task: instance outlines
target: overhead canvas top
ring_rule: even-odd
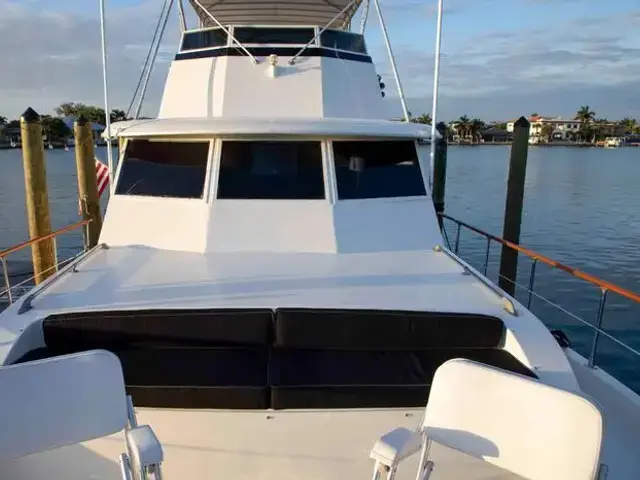
[[[203,8],[217,19],[223,25],[239,24],[248,25],[313,25],[324,26],[351,3],[349,0],[251,0],[189,0],[192,6],[206,27],[217,25],[203,9]],[[348,9],[333,22],[332,27],[346,29],[362,0],[356,0]]]

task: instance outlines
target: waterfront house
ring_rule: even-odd
[[[621,137],[625,136],[626,132],[626,126],[617,122],[601,122],[597,124],[598,131],[600,136],[617,137]]]
[[[480,134],[482,138],[485,143],[501,143],[508,142],[512,141],[513,137],[513,131],[510,132],[504,129],[492,126],[483,130]]]
[[[10,127],[6,126],[0,126],[0,147],[6,148],[12,145],[20,145],[21,141],[21,135],[19,127]]]
[[[580,130],[582,121],[574,119],[565,119],[561,116],[555,117],[548,117],[537,115],[529,116],[530,128],[530,136],[538,138],[542,136],[544,125],[551,125],[553,128],[553,133],[552,138],[555,140],[568,140],[573,139]],[[507,124],[507,132],[513,132],[516,120],[510,120]]]
[[[92,122],[91,125],[92,130],[95,143],[99,145],[102,145],[106,143],[104,139],[102,138],[102,134],[106,127],[103,125],[98,123]],[[78,118],[74,116],[65,116],[67,117],[62,117],[62,121],[66,124],[72,133],[73,131],[74,123]],[[70,135],[73,136],[73,132],[72,134]]]

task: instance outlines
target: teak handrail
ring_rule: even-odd
[[[0,260],[7,256],[15,252],[38,243],[45,240],[53,238],[59,235],[78,228],[86,225],[92,221],[90,220],[82,220],[75,223],[54,231],[46,235],[40,236],[23,242],[4,250],[0,250]]]
[[[448,219],[456,223],[485,237],[526,255],[536,261],[539,261],[553,267],[564,271],[577,278],[581,279],[599,287],[605,291],[611,291],[635,302],[640,303],[640,295],[624,288],[590,274],[566,265],[562,263],[547,257],[539,253],[484,231],[474,226],[443,213],[438,213],[442,217]]]

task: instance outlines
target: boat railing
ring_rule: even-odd
[[[590,328],[593,332],[593,336],[588,361],[588,366],[593,369],[596,365],[596,354],[600,337],[604,336],[627,351],[640,358],[640,351],[612,335],[603,328],[603,318],[609,293],[619,295],[640,305],[640,295],[629,290],[575,268],[571,267],[532,250],[494,235],[446,214],[439,214],[442,219],[452,222],[456,225],[455,237],[451,243],[443,220],[443,234],[450,249],[459,257],[461,234],[463,228],[482,236],[487,240],[484,251],[484,261],[482,267],[478,269],[486,276],[488,275],[491,244],[496,243],[516,251],[530,258],[532,262],[527,285],[523,285],[498,273],[498,276],[513,284],[519,289],[526,293],[526,307],[530,310],[533,297],[539,299],[554,308],[558,309],[580,323]],[[561,271],[599,288],[600,294],[595,324],[569,311],[562,306],[535,292],[536,268],[540,263]]]
[[[8,259],[10,255],[28,248],[47,240],[52,239],[54,243],[54,251],[57,251],[57,237],[63,234],[82,228],[84,233],[83,238],[84,239],[82,248],[80,252],[60,261],[56,258],[54,265],[39,273],[45,274],[51,271],[56,271],[61,267],[72,261],[88,249],[86,229],[91,220],[82,220],[54,231],[46,235],[40,236],[20,243],[4,250],[0,250],[0,262],[2,270],[2,275],[4,283],[4,289],[0,289],[0,303],[5,302],[11,304],[18,298],[29,291],[36,276],[31,275],[12,285]]]

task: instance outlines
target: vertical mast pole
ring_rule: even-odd
[[[109,182],[110,192],[113,193],[114,187],[114,182],[113,175],[114,171],[113,166],[113,156],[111,138],[111,128],[110,113],[108,97],[107,61],[106,41],[105,12],[105,0],[100,0],[100,15],[101,29],[102,53],[103,75],[104,100],[105,108],[105,120],[107,136],[107,154],[109,177]]]
[[[437,17],[436,44],[434,70],[434,80],[432,106],[431,138],[430,161],[429,182],[431,188],[433,185],[433,176],[434,162],[436,143],[436,123],[439,83],[440,66],[441,46],[442,25],[443,9],[443,0],[438,0]]]

